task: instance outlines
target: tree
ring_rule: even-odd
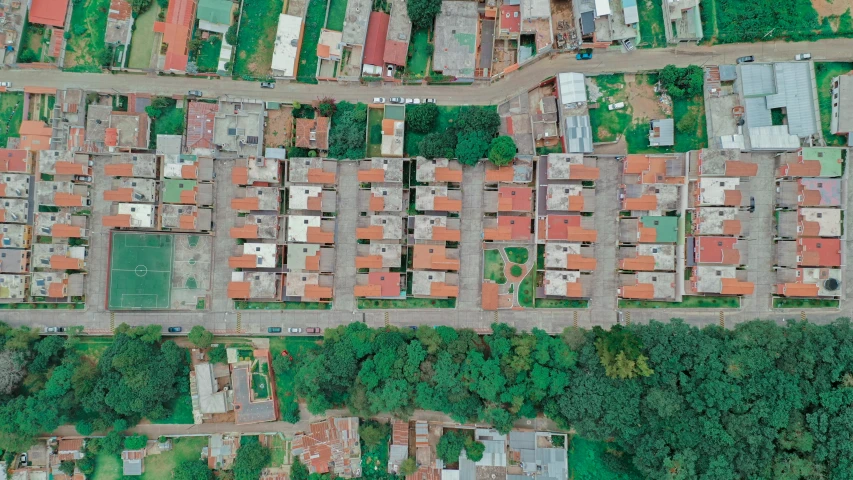
[[[374,447],[380,444],[385,437],[390,434],[388,424],[374,422],[372,421],[366,421],[361,424],[359,428],[359,434],[362,442],[368,447]]]
[[[62,461],[59,466],[59,470],[63,472],[69,478],[73,476],[76,467],[74,461]]]
[[[598,326],[594,330],[598,337],[595,343],[596,350],[609,377],[614,378],[626,379],[638,376],[646,377],[655,372],[647,366],[647,358],[641,352],[642,345],[637,337],[631,332],[617,324],[609,331],[605,331]]]
[[[483,457],[485,449],[484,443],[468,438],[465,443],[465,450],[467,458],[475,462],[480,461]]]
[[[101,66],[107,67],[111,66],[113,58],[113,54],[114,54],[112,46],[108,46],[99,54],[99,62]]]
[[[227,363],[227,351],[224,344],[219,344],[207,352],[210,363]]]
[[[76,424],[75,428],[78,434],[82,436],[87,436],[91,435],[94,431],[94,429],[91,421],[85,419],[80,421]]]
[[[414,27],[417,28],[428,29],[433,27],[436,18],[441,11],[441,6],[442,2],[439,0],[407,0],[407,7],[408,15]]]
[[[330,97],[323,97],[319,102],[317,108],[319,115],[325,117],[330,117],[335,114],[336,109],[336,105],[334,99]]]
[[[415,459],[416,458],[408,457],[400,464],[399,471],[400,476],[405,477],[413,474],[417,471],[419,467]]]
[[[298,456],[293,456],[293,462],[291,466],[290,475],[290,480],[308,480],[309,472],[306,466],[302,464]]]
[[[429,133],[434,130],[439,113],[438,108],[434,103],[424,103],[407,108],[406,115],[406,128],[410,131],[418,133]]]
[[[93,455],[87,455],[82,458],[78,459],[76,463],[77,467],[80,471],[82,473],[87,476],[93,474],[95,469],[95,460]]]
[[[235,480],[257,480],[261,472],[270,460],[270,450],[256,442],[246,444],[243,444],[238,448],[236,458],[234,462],[233,469],[235,476]]]
[[[500,117],[495,109],[491,107],[469,106],[461,109],[455,123],[456,127],[460,132],[473,131],[482,131],[490,139],[497,135],[500,125]]]
[[[286,406],[283,413],[282,418],[286,422],[294,424],[299,422],[300,418],[300,413],[299,404],[295,401],[290,401]]]
[[[26,369],[22,360],[21,355],[10,350],[0,351],[0,394],[5,395],[12,393],[12,392],[26,375]]]
[[[458,462],[461,452],[465,445],[465,442],[463,436],[451,430],[447,430],[442,435],[436,447],[436,455],[447,464],[452,464]]]
[[[329,140],[329,157],[342,159],[360,159],[365,157],[365,124],[367,120],[367,109],[365,104],[353,104],[349,102],[339,102],[332,120],[332,127]]]
[[[693,65],[684,68],[680,68],[673,65],[668,65],[659,72],[659,81],[662,87],[668,94],[674,98],[690,98],[701,95],[704,84],[704,73],[701,67]]]
[[[144,435],[135,434],[130,436],[125,437],[124,442],[124,448],[127,450],[138,450],[143,449],[147,446],[148,437]]]
[[[485,156],[489,148],[489,137],[484,131],[468,131],[459,133],[455,151],[455,155],[459,162],[465,165],[475,165],[479,160]]]
[[[113,454],[117,455],[121,453],[124,448],[124,439],[122,435],[115,431],[111,431],[104,437],[96,440],[99,451],[109,454]]]
[[[516,145],[512,137],[504,135],[492,139],[488,153],[489,160],[497,166],[509,165],[515,157],[517,150]]]
[[[197,52],[202,46],[205,42],[200,38],[199,37],[195,37],[188,42],[188,48],[190,51]]]
[[[32,63],[38,61],[38,57],[36,53],[32,50],[28,48],[21,50],[17,59],[18,63]]]
[[[696,132],[697,128],[697,124],[698,116],[696,112],[692,110],[688,110],[686,114],[682,116],[676,124],[676,128],[679,132],[684,133],[692,133]]]
[[[226,42],[227,43],[232,46],[236,46],[238,41],[237,33],[238,23],[234,21],[229,27],[224,37]]]
[[[419,154],[427,159],[440,158],[454,158],[455,150],[457,143],[457,139],[453,130],[440,133],[431,133],[422,138],[418,145]]]
[[[209,347],[212,342],[214,337],[213,333],[207,331],[203,326],[197,325],[191,329],[188,335],[188,340],[192,343],[197,347],[201,349],[205,349]]]
[[[207,463],[203,460],[193,460],[191,461],[184,461],[177,466],[173,473],[173,480],[213,480],[214,476],[213,471],[209,469]]]

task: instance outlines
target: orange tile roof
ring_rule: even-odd
[[[372,225],[372,226],[356,228],[356,235],[357,239],[376,240],[381,240],[384,236],[384,228],[380,225]]]
[[[227,293],[228,298],[246,299],[249,298],[251,290],[251,286],[249,282],[232,282],[228,282]]]
[[[0,197],[4,197],[6,196],[6,192],[7,186],[5,183],[0,183]]]
[[[785,283],[781,284],[777,284],[777,294],[789,297],[817,297],[819,292],[819,286],[815,284]]]
[[[505,211],[528,212],[533,211],[533,189],[528,187],[500,187],[498,190],[498,211]],[[461,208],[461,200],[460,205]]]
[[[102,219],[103,226],[110,227],[124,227],[126,228],[131,226],[131,215],[127,214],[119,214],[115,215],[105,215]]]
[[[57,206],[64,207],[69,207],[84,206],[84,201],[83,196],[75,194],[62,192],[55,192],[54,195],[54,202]]]
[[[431,282],[430,296],[437,297],[458,297],[458,286],[448,285],[443,282]]]
[[[21,124],[18,132],[22,135],[28,135],[45,136],[50,137],[52,134],[52,129],[44,123],[40,121],[24,120]]]
[[[841,253],[842,245],[840,239],[820,238],[800,238],[797,242],[797,251],[802,260],[799,264],[803,266],[841,267]]]
[[[28,16],[29,22],[32,23],[62,28],[64,26],[69,2],[68,0],[33,0]]]
[[[371,255],[367,256],[360,256],[356,257],[356,269],[369,268],[382,268],[383,264],[383,260],[382,256],[378,255]]]
[[[88,175],[88,165],[78,163],[68,162],[55,162],[55,170],[57,175]]]
[[[397,120],[388,118],[383,119],[381,124],[382,130],[382,135],[394,135],[394,128]]]
[[[56,223],[51,228],[51,236],[59,238],[78,238],[82,237],[82,228],[77,226]],[[129,223],[129,215],[128,217],[128,225]],[[107,226],[106,222],[104,225]],[[106,216],[103,218],[107,218]]]
[[[248,167],[232,167],[232,183],[238,185],[248,185]]]
[[[363,183],[378,182],[384,182],[385,178],[385,170],[380,168],[374,168],[367,170],[359,170],[357,174],[359,182]]]
[[[248,224],[238,227],[232,227],[229,232],[229,236],[232,238],[238,238],[251,239],[258,238],[258,225],[252,224]]]
[[[197,228],[197,215],[181,215],[179,218],[179,228],[184,229],[191,229],[193,230]]]
[[[382,285],[367,284],[369,285],[356,285],[354,288],[354,296],[359,297],[381,297]]]
[[[811,177],[819,176],[822,168],[820,161],[816,160],[805,160],[800,163],[789,163],[781,165],[778,170],[777,176]]]
[[[638,226],[639,236],[639,243],[646,243],[655,242],[657,238],[657,231],[655,228]],[[637,225],[642,225],[641,223]]]
[[[446,227],[437,226],[433,226],[432,231],[432,240],[447,241],[453,241],[457,242],[461,240],[461,230],[452,230]]]
[[[77,270],[82,268],[83,261],[80,259],[69,257],[62,255],[52,255],[49,260],[50,262],[50,268],[58,270]]]
[[[48,297],[55,298],[60,298],[67,297],[67,283],[63,282],[54,282],[49,285],[48,290]]]
[[[329,58],[330,54],[330,46],[328,45],[322,44],[318,44],[317,47],[317,57],[323,58],[325,59]]]
[[[307,177],[309,183],[332,184],[336,183],[336,176],[335,172],[327,172],[320,168],[312,168],[308,170]]]
[[[197,164],[198,163],[194,163],[190,165],[186,165],[182,166],[181,170],[181,174],[182,178],[187,179],[193,179],[197,178],[198,169]]]
[[[622,287],[622,297],[629,299],[654,299],[654,286],[651,284],[638,284],[636,285],[631,285]]]
[[[446,257],[446,247],[442,245],[430,245],[420,244],[413,247],[413,268],[417,270],[423,270],[430,269],[434,270],[455,271],[459,270],[460,261],[457,259],[451,259]]]
[[[122,164],[108,164],[104,166],[105,174],[109,176],[122,177],[133,177],[133,165],[129,163],[124,163]]]
[[[192,190],[181,190],[179,198],[179,202],[183,204],[197,204],[197,187]]]
[[[579,254],[568,254],[567,257],[567,262],[568,268],[573,269],[584,271],[594,271],[597,265],[597,261],[595,258],[585,257]]]
[[[600,170],[596,167],[589,167],[585,165],[574,164],[569,166],[569,173],[572,180],[598,180],[600,175]]]
[[[623,210],[642,211],[649,211],[657,209],[657,196],[652,194],[645,194],[637,198],[625,198],[623,201]]]
[[[133,202],[133,188],[119,188],[115,190],[108,190],[104,191],[103,198],[105,201],[122,202]]]
[[[728,176],[747,177],[756,176],[758,171],[758,164],[749,162],[737,161],[727,161],[725,165],[725,174]]]
[[[160,30],[163,34],[163,42],[168,45],[165,57],[164,71],[185,71],[188,60],[188,48],[187,43],[190,36],[190,30],[194,21],[196,2],[192,0],[170,0],[165,22],[155,22],[155,31]]]
[[[20,137],[19,147],[28,150],[38,151],[50,149],[50,141],[52,134],[52,129],[39,121],[32,121],[26,120],[21,123],[19,131]]]
[[[318,300],[327,298],[331,298],[333,294],[331,287],[326,287],[317,285],[305,284],[304,290],[302,298],[305,299],[313,299]]]
[[[569,196],[568,201],[567,210],[573,212],[579,212],[583,211],[585,202],[583,196],[577,195],[575,196]]]
[[[742,193],[738,190],[726,190],[724,193],[724,205],[729,206],[740,206],[742,201]]]
[[[257,256],[253,255],[245,254],[240,256],[234,256],[230,257],[228,262],[230,268],[253,268],[257,267]]]
[[[29,152],[22,149],[0,149],[0,171],[5,172],[16,172],[23,173],[28,170],[28,166]]]
[[[463,174],[462,170],[454,170],[447,167],[435,167],[435,182],[447,182],[460,183],[462,182]]]
[[[579,298],[584,296],[583,291],[583,285],[579,282],[566,282],[566,296],[570,298]]]
[[[233,198],[231,201],[231,208],[234,210],[247,211],[256,210],[260,208],[260,197],[244,197],[242,198]]]
[[[383,211],[385,204],[383,196],[371,195],[368,208],[371,211]]]
[[[633,258],[622,259],[621,262],[620,268],[624,270],[637,271],[654,271],[656,262],[654,256],[644,255]]]
[[[433,208],[435,211],[454,212],[460,212],[462,208],[462,201],[448,198],[448,197],[437,196],[434,197]]]
[[[491,282],[484,282],[482,285],[482,292],[481,296],[482,302],[482,309],[485,311],[496,311],[498,307],[499,292],[499,288],[498,284]]]
[[[104,144],[109,147],[114,147],[118,145],[118,128],[105,128],[105,135]]]
[[[754,292],[754,283],[752,282],[740,281],[733,278],[722,278],[722,285],[721,294],[728,295],[752,295]]]
[[[319,250],[316,254],[309,256],[305,256],[305,269],[309,271],[320,271],[320,264],[321,254]]]
[[[334,232],[328,232],[322,231],[321,227],[307,227],[307,241],[311,243],[334,243]]]
[[[497,168],[490,168],[486,169],[485,174],[485,182],[512,182],[514,175],[514,170],[513,166],[509,165],[505,165]]]
[[[740,235],[742,231],[742,226],[740,220],[723,220],[723,233],[726,235]]]
[[[799,221],[801,228],[802,226],[802,231],[801,236],[808,237],[820,236],[820,223],[811,221]]]

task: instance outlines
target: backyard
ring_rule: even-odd
[[[326,23],[326,28],[335,31],[342,31],[344,24],[347,5],[347,0],[330,0],[328,16]]]
[[[270,71],[279,16],[283,8],[283,0],[259,0],[251,2],[244,2],[236,49],[237,53],[234,61],[233,72],[235,76],[247,78],[266,78],[270,75]]]
[[[21,63],[26,63],[42,61],[42,52],[45,42],[49,40],[50,35],[45,26],[31,23],[27,21],[23,27],[20,43],[20,51],[18,54],[18,61]]]
[[[836,76],[845,74],[853,70],[853,63],[849,62],[834,62],[830,63],[815,63],[815,76],[818,99],[823,134],[828,146],[842,146],[846,145],[846,139],[844,136],[832,135],[830,132],[830,125],[832,104],[831,83],[832,79]]]
[[[269,396],[269,386],[267,376],[261,373],[253,373],[252,376],[252,384],[251,384],[255,400],[266,400]]]
[[[222,40],[221,36],[217,35],[211,35],[202,45],[198,54],[197,61],[198,71],[204,73],[209,73],[216,72],[218,68],[220,51],[221,50]]]
[[[95,472],[90,476],[90,480],[114,480],[122,478],[122,461],[119,455],[112,455],[104,453],[99,453],[95,459]]]
[[[368,108],[368,140],[366,154],[367,157],[381,157],[382,130],[382,122],[384,118],[384,112],[382,108]]]
[[[640,36],[641,41],[639,47],[655,48],[666,47],[666,37],[663,13],[661,2],[653,0],[638,0],[637,5],[640,20],[639,24]]]
[[[153,27],[154,23],[157,19],[160,8],[157,2],[152,2],[151,6],[137,17],[134,22],[134,27],[131,39],[130,50],[130,54],[126,64],[128,68],[139,69],[146,69],[150,67],[152,53],[154,45],[154,35]]]
[[[430,39],[431,32],[424,29],[417,29],[412,32],[411,41],[409,47],[409,58],[406,67],[406,72],[410,78],[422,78],[426,76],[428,72],[428,66],[431,58],[432,50]]]
[[[773,308],[795,308],[799,309],[822,308],[838,308],[840,304],[839,300],[831,299],[796,298],[775,297],[773,300]]]
[[[64,66],[67,71],[78,71],[101,72],[101,65],[106,63],[102,58],[108,50],[104,40],[104,32],[106,28],[107,16],[111,0],[85,0],[73,8],[69,31],[72,36],[67,40]]]
[[[13,93],[5,92],[0,95],[0,147],[5,148],[9,137],[19,137],[19,131],[21,123],[23,119],[23,93]]]
[[[198,437],[190,437],[172,438],[173,448],[158,455],[150,455],[144,458],[144,471],[140,479],[143,480],[158,480],[171,478],[178,465],[187,461],[200,460],[202,449],[208,445],[208,436],[200,436]]]
[[[317,83],[316,77],[318,61],[317,53],[317,47],[322,28],[323,28],[326,14],[326,4],[325,0],[310,0],[308,5],[303,33],[302,42],[299,54],[299,63],[297,73],[297,81],[307,83]]]
[[[735,309],[740,307],[740,301],[739,297],[735,297],[721,296],[717,297],[711,296],[706,297],[700,296],[684,296],[682,302],[651,301],[619,299],[618,304],[620,308],[646,308],[657,309],[680,308],[724,308]]]

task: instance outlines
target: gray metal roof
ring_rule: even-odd
[[[765,97],[753,97],[751,98],[745,98],[745,114],[747,126],[751,128],[767,126],[772,126],[772,118],[770,110],[767,107]]]
[[[743,93],[744,97],[764,96],[776,93],[776,84],[773,66],[772,64],[750,64],[740,66],[740,71]]]
[[[810,62],[784,62],[774,64],[777,94],[767,96],[767,109],[785,108],[789,134],[801,137],[808,137],[818,132],[814,102],[814,85]]]
[[[727,81],[732,81],[736,80],[737,76],[737,71],[735,65],[719,65],[720,80],[724,82]]]
[[[591,11],[583,12],[581,14],[581,29],[582,35],[592,34],[595,30],[594,19],[594,11],[590,10]]]
[[[510,448],[514,450],[521,450],[525,449],[534,450],[536,444],[534,432],[525,432],[511,431],[509,434],[509,438]]]
[[[464,454],[460,456],[459,463],[459,480],[476,480],[476,463],[466,457]]]
[[[142,460],[123,460],[123,475],[130,476],[138,476],[142,475]]]
[[[583,116],[578,116],[566,117],[566,128],[564,133],[567,145],[568,153],[589,153],[593,152],[591,124],[588,114]]]
[[[674,121],[671,117],[666,119],[657,119],[651,121],[651,130],[649,138],[650,146],[674,146]],[[657,128],[658,132],[656,136],[652,136],[654,135],[655,128]]]

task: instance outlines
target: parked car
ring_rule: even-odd
[[[45,333],[57,333],[58,331],[58,327],[45,327]]]
[[[389,77],[393,77],[395,72],[395,66],[391,64],[388,64],[386,70],[386,76]]]
[[[275,82],[261,82],[261,88],[274,89],[275,87]]]
[[[306,328],[306,333],[308,333],[319,334],[321,331],[322,330],[318,327],[310,327]]]
[[[28,461],[28,456],[26,452],[25,453],[21,453],[19,460],[19,466],[26,466]]]
[[[373,103],[376,104],[384,104],[385,102],[385,98],[383,97],[374,97],[373,99]]]
[[[289,333],[301,333],[302,331],[302,329],[301,328],[291,327],[287,329]]]
[[[622,311],[617,311],[617,323],[620,324],[624,323],[624,315]]]
[[[87,175],[75,175],[74,177],[74,181],[79,182],[91,183],[92,181],[92,177]]]
[[[426,98],[428,99],[424,99],[424,103],[431,103],[435,104],[436,102],[437,101],[433,98]]]
[[[12,86],[11,82],[0,82],[0,87],[6,87],[8,88]]]
[[[282,328],[280,327],[268,327],[268,333],[280,333],[282,332]]]
[[[413,104],[417,105],[422,103],[421,100],[422,99],[416,98],[414,99],[413,100]]]
[[[202,97],[203,95],[202,91],[198,90],[191,90],[188,92],[188,96],[198,97]]]
[[[592,58],[593,54],[593,50],[591,49],[581,49],[576,55],[576,60],[587,60]]]
[[[812,57],[810,53],[803,53],[801,54],[797,54],[794,59],[799,61],[802,60],[810,60]]]
[[[168,330],[169,333],[178,333],[182,332],[182,327],[169,327]]]
[[[634,47],[632,42],[630,39],[626,39],[622,41],[624,48],[625,46],[626,51],[630,51],[629,52],[634,50]]]
[[[404,103],[404,100],[400,97],[393,97],[388,101],[393,104],[400,104]]]
[[[750,200],[749,212],[754,212],[755,210],[755,197],[751,195]]]
[[[613,111],[611,110],[616,110],[625,108],[625,103],[623,102],[617,102],[619,103],[609,104],[608,106],[608,110]]]
[[[410,98],[406,98],[405,100],[405,104],[412,104],[414,103],[414,99]]]
[[[748,63],[754,62],[755,58],[751,55],[749,56],[745,56],[737,58],[736,62],[739,64]]]

